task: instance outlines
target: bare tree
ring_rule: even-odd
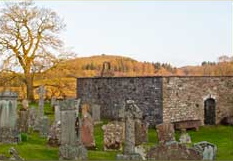
[[[33,101],[34,97],[33,90],[33,81],[36,73],[43,71],[55,65],[59,60],[55,53],[59,53],[60,50],[63,45],[63,43],[58,36],[59,32],[63,30],[65,26],[63,22],[56,13],[49,9],[41,8],[37,7],[33,2],[29,1],[21,2],[6,3],[4,8],[0,12],[0,57],[3,62],[2,62],[4,70],[6,70],[17,73],[17,72],[21,72],[21,80],[25,83],[27,91],[27,98]]]

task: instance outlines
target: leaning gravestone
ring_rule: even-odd
[[[17,127],[17,94],[9,91],[5,92],[0,93],[0,142],[5,143],[15,143],[19,141],[19,137]]]
[[[61,118],[61,144],[59,148],[59,158],[62,160],[73,160],[86,159],[87,157],[87,152],[86,150],[78,139],[75,130],[76,115],[75,106],[75,101],[73,100],[65,100],[60,102]]]

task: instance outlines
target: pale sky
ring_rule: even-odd
[[[198,65],[205,61],[217,61],[218,56],[225,55],[232,56],[232,40],[233,34],[232,30],[233,24],[232,10],[233,6],[231,1],[214,1],[204,2],[198,1],[194,2],[190,1],[169,1],[165,2],[157,1],[112,1],[36,1],[36,5],[50,8],[55,11],[63,18],[66,25],[66,29],[61,35],[64,40],[67,47],[72,47],[72,50],[77,53],[79,57],[104,54],[128,56],[139,61],[160,62],[169,63],[178,67],[188,65]]]

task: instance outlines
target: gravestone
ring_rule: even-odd
[[[51,104],[50,105],[52,109],[57,103],[56,98],[57,97],[53,96],[51,98]]]
[[[135,145],[137,146],[142,144],[143,143],[147,142],[148,140],[148,123],[144,122],[142,122],[142,121],[138,119],[138,120],[135,121]]]
[[[60,145],[61,143],[61,138],[60,140],[61,136],[61,125],[60,121],[58,122],[54,122],[51,126],[49,130],[48,136],[47,141],[48,139],[48,145],[53,146],[51,147],[56,147]]]
[[[214,160],[216,158],[217,150],[217,146],[214,144],[210,143],[206,141],[204,141],[196,143],[192,146],[201,153],[203,157],[202,159],[205,160]]]
[[[49,130],[49,120],[47,116],[43,116],[42,118],[41,116],[41,122],[40,127],[41,125],[40,130],[40,136],[43,137],[47,137]]]
[[[200,152],[194,148],[190,148],[185,144],[181,144],[175,140],[174,131],[175,133],[173,124],[169,123],[164,123],[156,126],[156,130],[158,135],[159,144],[149,150],[147,154],[147,159],[150,160],[201,160],[202,158],[202,156]]]
[[[170,123],[162,123],[164,124],[160,124],[156,126],[156,130],[158,135],[159,144],[165,144],[171,142],[175,142],[175,136],[174,125]]]
[[[24,108],[22,109],[20,109],[19,114],[19,132],[23,133],[27,133],[28,132],[28,128],[29,124],[28,125],[29,121],[28,123],[29,117],[29,110]]]
[[[188,147],[184,144],[180,144],[177,142],[169,142],[171,143],[162,144],[156,145],[158,146],[153,147],[148,151],[147,155],[147,159],[150,160],[202,160],[202,156],[198,151],[193,148],[190,148]]]
[[[82,114],[81,123],[80,127],[82,128],[80,129],[81,128],[77,129],[82,131],[78,132],[81,133],[81,139],[83,144],[86,148],[91,149],[95,148],[94,130],[94,123],[93,119],[90,114],[90,112],[89,114],[90,108],[89,104],[83,104],[81,108]]]
[[[39,112],[38,116],[39,118],[44,116],[44,101],[45,91],[46,93],[44,86],[40,86],[38,89],[38,91],[37,91],[39,95]]]
[[[29,129],[33,129],[36,123],[37,113],[37,109],[33,106],[29,108],[29,110],[28,123]]]
[[[99,121],[100,123],[100,105],[94,104],[92,104],[91,108],[92,106],[92,115],[93,121],[98,123]]]
[[[117,159],[122,160],[141,160],[142,158],[139,154],[135,152],[135,122],[138,120],[142,119],[142,112],[139,107],[135,104],[133,100],[127,100],[124,107],[124,111],[125,129],[125,139],[124,146],[123,155],[119,154],[117,155]]]
[[[55,115],[55,123],[59,122],[60,121],[60,117],[61,113],[60,114],[60,109],[59,105],[55,105],[54,107],[55,113],[54,111]]]
[[[44,86],[40,86],[37,91],[37,92],[39,96],[39,100],[38,111],[36,121],[34,128],[35,131],[41,131],[42,126],[43,128],[42,123],[44,123],[43,119],[44,117],[44,100],[45,92],[46,92],[44,88]]]
[[[5,143],[16,143],[19,141],[19,137],[17,127],[17,94],[9,91],[5,92],[0,93],[0,142]]]
[[[24,99],[22,102],[22,108],[26,110],[29,108],[29,103],[27,99]]]
[[[59,158],[62,160],[73,160],[86,159],[87,157],[87,152],[80,141],[79,141],[75,131],[76,114],[75,107],[75,101],[73,100],[65,100],[60,102],[61,118],[61,144],[59,148]]]
[[[191,138],[189,134],[187,133],[185,129],[182,129],[181,134],[179,139],[180,143],[188,144],[191,143]]]
[[[107,124],[102,126],[102,130],[104,131],[104,149],[105,151],[110,150],[122,150],[122,145],[124,140],[124,136],[123,134],[124,130],[123,129],[124,127],[123,122],[119,122],[115,121],[116,122],[110,122]]]

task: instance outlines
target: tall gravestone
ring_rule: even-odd
[[[38,92],[39,96],[39,110],[38,117],[40,117],[44,116],[44,101],[45,91],[46,93],[44,86],[40,86],[37,92]]]
[[[61,113],[60,115],[60,109],[59,105],[55,105],[54,108],[55,113],[54,111],[55,115],[55,123],[59,122],[60,121],[60,117]]]
[[[59,154],[60,159],[65,160],[73,160],[86,159],[87,155],[86,157],[87,152],[78,139],[75,129],[76,116],[75,105],[75,100],[70,100],[65,100],[60,102],[61,118],[61,144],[59,148]]]
[[[34,128],[34,130],[39,131],[41,131],[43,127],[45,122],[44,120],[45,119],[46,120],[47,118],[46,117],[44,118],[44,101],[45,91],[46,93],[44,86],[40,86],[37,91],[37,92],[39,96],[39,104],[38,111],[37,115],[36,124]]]
[[[9,91],[5,92],[0,93],[0,142],[7,143],[13,143],[18,142],[18,138],[17,123],[17,94]]]
[[[121,155],[117,155],[117,159],[126,160],[140,160],[142,159],[141,155],[135,152],[135,123],[138,119],[142,119],[142,112],[139,107],[135,104],[133,100],[127,100],[125,104],[124,111],[125,129],[125,140],[123,153],[125,154]]]

